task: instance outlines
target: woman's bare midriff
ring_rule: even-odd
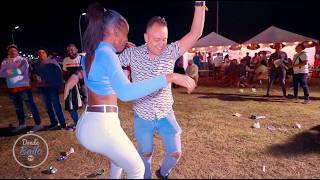
[[[105,95],[99,95],[93,92],[88,88],[88,104],[89,106],[94,105],[113,105],[117,106],[117,96],[115,94]]]

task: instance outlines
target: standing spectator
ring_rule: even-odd
[[[194,64],[193,60],[189,60],[188,63],[187,69],[186,70],[186,74],[190,77],[195,80],[195,83],[197,86],[199,77],[198,70],[199,70],[198,66]]]
[[[246,79],[247,81],[246,72],[246,61],[247,60],[243,59],[241,61],[240,59],[239,70],[239,86],[245,88],[243,87],[247,87]]]
[[[11,100],[15,107],[17,118],[19,122],[19,126],[11,131],[14,133],[16,133],[26,128],[24,112],[23,101],[25,101],[28,105],[33,117],[35,121],[35,126],[30,130],[34,132],[40,130],[44,127],[41,124],[41,120],[38,109],[33,99],[30,83],[29,71],[28,69],[29,65],[27,59],[26,59],[18,55],[18,49],[16,45],[10,45],[7,49],[8,53],[8,57],[1,63],[0,73],[0,77],[5,77],[6,79],[7,86],[9,90],[9,96]]]
[[[275,52],[270,56],[269,63],[271,67],[270,72],[269,80],[268,85],[267,92],[265,96],[268,97],[270,96],[270,90],[275,81],[278,76],[281,82],[281,85],[283,93],[283,98],[286,98],[286,89],[285,85],[286,69],[285,70],[286,65],[288,62],[287,55],[285,52],[281,51],[281,48],[283,48],[283,45],[280,43],[276,43],[275,46]],[[278,64],[279,60],[281,63]],[[274,62],[277,61],[276,63]]]
[[[245,64],[249,65],[251,60],[251,56],[249,56],[249,52],[247,52],[245,57],[243,59],[245,63]]]
[[[73,129],[75,128],[79,118],[78,117],[78,112],[77,112],[80,107],[82,107],[82,101],[80,93],[81,89],[81,84],[84,85],[83,80],[81,80],[71,89],[67,98],[65,101],[65,110],[67,110],[70,114],[73,121],[74,122]],[[67,80],[71,77],[71,75],[82,69],[80,63],[81,57],[78,53],[78,51],[77,47],[73,44],[69,44],[67,47],[67,57],[63,59],[63,63],[64,79]]]
[[[41,94],[46,107],[47,112],[49,116],[51,123],[48,129],[54,129],[58,128],[58,122],[56,119],[56,115],[58,119],[61,128],[67,128],[66,125],[65,118],[60,102],[59,95],[59,91],[63,84],[62,72],[60,67],[58,63],[53,59],[49,58],[46,50],[42,48],[38,49],[38,54],[40,62],[36,67],[36,71],[35,69],[36,76],[38,83],[38,87]]]
[[[214,64],[212,54],[211,52],[208,53],[208,57],[207,60],[208,58],[208,63],[209,77],[213,76],[214,70]]]
[[[257,67],[259,63],[259,59],[260,59],[258,55],[258,53],[255,53],[254,57],[252,57],[250,61],[247,61],[247,68],[246,66],[247,74],[247,83],[250,84],[254,84],[255,70]]]
[[[305,47],[304,45],[300,43],[300,44],[297,45],[295,49],[297,53],[294,55],[293,60],[293,69],[294,73],[293,77],[294,91],[294,98],[297,99],[298,99],[298,93],[299,86],[300,84],[303,89],[304,93],[304,102],[302,103],[306,104],[310,103],[309,95],[308,78],[308,72],[309,74],[308,65],[308,57],[306,52],[304,51]]]
[[[200,56],[200,52],[196,52],[194,57],[193,58],[194,63],[199,67],[197,68],[200,68],[201,60]]]

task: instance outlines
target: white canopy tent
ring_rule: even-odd
[[[218,53],[222,53],[226,50],[230,50],[228,49],[232,46],[231,45],[237,44],[237,43],[216,33],[215,32],[211,32],[211,33],[198,40],[193,47],[191,53],[190,51],[185,53],[184,56],[184,67],[188,66],[187,65],[188,60],[192,59],[194,55],[194,52],[198,51],[203,52],[203,51],[207,52]]]
[[[209,48],[214,46],[219,47],[219,46],[223,47],[230,46],[237,43],[214,32],[211,32],[211,33],[204,37],[198,40],[193,47],[196,48]]]
[[[273,43],[281,43],[285,45],[285,47],[281,50],[287,53],[288,57],[292,59],[294,54],[296,53],[295,50],[295,46],[299,43],[307,41],[309,42],[314,41],[314,42],[318,42],[317,40],[304,36],[294,33],[278,28],[274,26],[272,26],[250,39],[244,43],[242,48],[238,54],[242,57],[246,56],[246,52],[249,52],[250,56],[254,56],[254,54],[260,51],[268,51],[274,53],[272,52],[276,51],[269,46]],[[305,50],[308,54],[309,60],[310,65],[313,65],[314,61],[315,49],[314,47],[310,48],[306,48]],[[260,48],[256,50],[251,50],[247,49],[247,46],[251,44],[257,44],[261,47]]]

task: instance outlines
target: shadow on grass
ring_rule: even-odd
[[[191,94],[203,95],[198,97],[198,98],[203,99],[212,99],[210,98],[219,99],[225,101],[249,101],[268,102],[283,102],[288,101],[293,99],[293,97],[292,95],[285,99],[282,98],[282,96],[275,96],[265,97],[260,95],[250,94],[239,94],[221,93],[210,93],[198,92],[194,92]],[[310,97],[310,100],[313,101],[320,100],[320,98],[318,97]],[[185,94],[185,92],[180,92],[181,94]],[[304,98],[300,98],[301,102],[303,99]]]
[[[267,150],[267,153],[269,153],[272,155],[277,157],[282,156],[288,157],[298,155],[302,155],[310,153],[320,153],[320,125],[318,125],[308,130],[295,135],[288,142],[284,144],[278,144],[270,146]]]
[[[11,127],[0,127],[0,137],[8,137],[21,135],[25,134],[32,129],[32,126],[27,126],[27,128],[16,133],[12,133],[11,131],[15,128]],[[41,130],[37,132],[45,131],[53,131],[60,130],[59,128],[55,129],[51,129],[49,130],[48,127],[45,127]]]

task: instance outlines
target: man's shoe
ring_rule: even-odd
[[[59,125],[57,124],[55,125],[51,125],[47,127],[49,130],[58,130],[59,129]]]
[[[30,119],[28,118],[33,118],[33,115],[30,113],[28,113],[28,114],[23,117]]]
[[[155,173],[156,175],[159,179],[170,179],[168,178],[169,174],[167,176],[163,176],[161,173],[160,168],[158,170],[157,169]]]
[[[20,126],[16,128],[11,131],[12,133],[16,133],[22,130],[26,129],[26,124],[22,124],[24,125],[18,125]]]
[[[42,125],[41,125],[36,125],[29,131],[30,133],[39,131],[44,128],[43,127]]]
[[[75,131],[76,127],[76,125],[74,124],[72,125],[67,127],[67,130],[71,131]]]
[[[301,103],[303,104],[308,104],[312,101],[310,100],[303,100],[305,101]]]
[[[67,125],[68,124],[63,124],[65,125],[60,125],[61,130],[68,130],[69,129]]]

